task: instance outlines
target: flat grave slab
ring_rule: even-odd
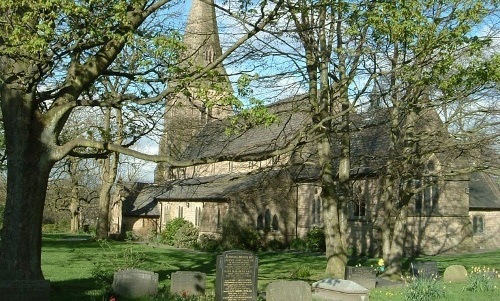
[[[410,267],[411,271],[411,275],[414,277],[439,277],[439,272],[437,264],[437,262],[433,261],[427,261],[425,262],[412,262]]]
[[[338,279],[330,278],[326,278],[316,282],[312,284],[313,296],[314,300],[315,299],[338,301],[369,301],[369,290],[366,288],[350,280]]]
[[[345,273],[345,280],[350,280],[355,282],[359,284],[368,289],[372,289],[376,287],[377,281],[377,274],[375,269],[370,267],[362,267],[346,266]]]

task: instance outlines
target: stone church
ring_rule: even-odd
[[[311,123],[307,99],[300,96],[284,99],[268,106],[268,110],[276,116],[278,121],[269,126],[254,126],[231,135],[226,134],[232,114],[230,105],[213,105],[214,100],[221,100],[232,93],[226,72],[221,64],[215,71],[193,83],[178,83],[173,80],[168,89],[183,90],[167,101],[165,112],[165,131],[160,146],[160,153],[169,154],[181,159],[221,156],[231,158],[237,155],[253,155],[255,160],[243,162],[229,160],[185,168],[171,168],[164,164],[158,164],[153,184],[136,183],[120,184],[115,194],[115,213],[111,228],[114,233],[132,231],[139,236],[145,236],[152,232],[161,232],[167,222],[178,217],[191,221],[202,234],[222,235],[222,222],[226,219],[236,220],[242,225],[255,227],[267,240],[274,239],[288,241],[303,236],[314,227],[323,227],[321,190],[315,146],[306,144],[287,153],[260,160],[261,154],[284,148],[299,130]],[[500,230],[498,219],[500,215],[500,191],[497,184],[486,174],[480,173],[470,176],[424,177],[415,181],[426,185],[413,199],[410,210],[405,248],[410,253],[431,254],[471,250],[477,247],[500,248],[500,239],[493,235]],[[378,203],[381,193],[379,173],[383,170],[388,144],[388,130],[380,121],[385,116],[367,116],[359,114],[352,117],[353,126],[361,130],[353,134],[351,149],[352,161],[351,166],[352,194],[343,217],[349,233],[349,244],[355,252],[364,254],[376,252],[380,245],[380,231],[379,227],[382,204]],[[214,6],[200,0],[193,0],[184,38],[187,48],[184,68],[204,68],[222,54],[219,39]],[[426,168],[434,174],[444,173],[443,168],[461,167],[467,162],[459,161],[450,163],[446,155],[437,154],[429,156]],[[430,113],[421,119],[421,128],[441,126],[438,115]]]

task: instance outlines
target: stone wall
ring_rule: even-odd
[[[125,234],[130,231],[132,232],[134,236],[139,237],[143,239],[147,239],[152,233],[159,230],[158,225],[159,219],[155,217],[154,218],[150,217],[138,217],[124,216],[122,223],[122,234]]]
[[[500,248],[500,211],[485,211],[475,210],[469,212],[470,218],[470,222],[474,231],[474,217],[480,218],[476,223],[482,219],[482,231],[476,230],[473,237],[474,243],[477,249],[496,249]]]

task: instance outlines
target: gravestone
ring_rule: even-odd
[[[346,266],[345,271],[345,280],[350,280],[355,282],[359,284],[368,289],[372,289],[376,287],[377,279],[377,274],[375,269],[370,267],[360,267]]]
[[[447,267],[443,275],[443,281],[446,282],[465,282],[468,280],[468,276],[467,271],[464,266],[460,265],[452,265],[448,267]]]
[[[227,251],[217,257],[216,270],[216,301],[257,301],[257,283],[258,259],[252,252],[244,251]]]
[[[311,286],[307,282],[303,281],[277,281],[269,284],[266,288],[266,301],[312,301]]]
[[[437,264],[437,262],[433,261],[429,261],[425,262],[412,262],[411,265],[411,273],[413,277],[420,277],[431,278],[435,277],[435,278],[439,277],[439,272]]]
[[[330,300],[355,301],[369,301],[369,290],[353,281],[340,279],[327,278],[318,281],[312,284],[313,295],[314,300]]]
[[[178,271],[171,274],[171,284],[170,291],[172,294],[176,294],[184,296],[187,295],[205,295],[206,279],[206,274],[204,273],[193,271]]]
[[[0,300],[5,301],[31,301],[35,300],[40,301],[50,301],[50,281],[46,280],[0,280]]]
[[[139,298],[139,297],[156,295],[158,291],[158,286],[159,276],[157,273],[135,269],[128,269],[115,272],[112,286],[113,292],[120,296],[128,298]]]

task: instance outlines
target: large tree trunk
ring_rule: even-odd
[[[390,277],[399,277],[402,272],[402,263],[404,252],[404,248],[405,244],[408,206],[406,205],[401,208],[395,222],[390,241],[390,247],[388,251],[384,256],[386,265],[384,275]]]
[[[54,162],[49,159],[47,142],[48,138],[42,135],[43,125],[34,112],[33,104],[34,94],[18,84],[2,84],[0,88],[0,94],[5,132],[7,160],[7,196],[3,228],[0,246],[0,279],[8,280],[19,279],[17,280],[43,279],[41,268],[41,231],[43,211],[49,174]]]
[[[110,218],[111,190],[116,179],[118,167],[119,155],[118,153],[114,153],[103,160],[101,177],[102,181],[99,197],[99,210],[97,226],[97,238],[104,239],[108,238],[110,227]],[[105,112],[105,121],[104,130],[108,132],[110,131],[111,113],[111,109],[107,108]],[[118,142],[121,143],[121,134],[123,123],[120,111],[117,110],[118,138]]]
[[[71,233],[77,233],[79,230],[79,224],[80,226],[79,217],[79,200],[78,189],[77,185],[72,187],[71,196],[71,202],[69,208],[71,216],[70,223],[70,229]]]

